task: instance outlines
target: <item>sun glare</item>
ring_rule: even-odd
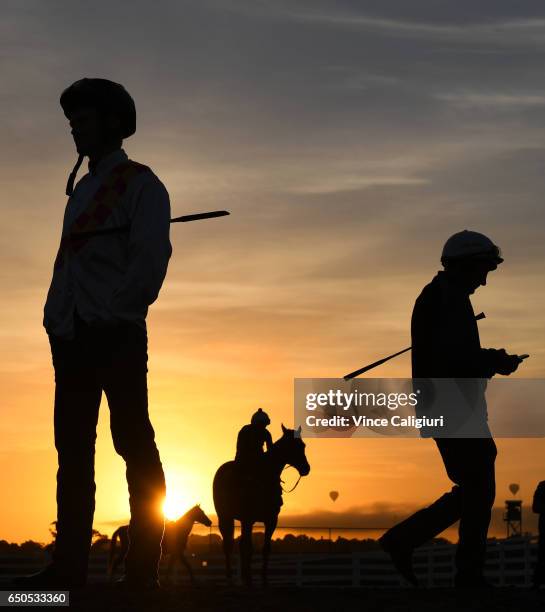
[[[185,499],[180,495],[174,492],[167,492],[165,500],[163,504],[163,514],[167,520],[175,520],[181,517],[189,508],[189,506]]]

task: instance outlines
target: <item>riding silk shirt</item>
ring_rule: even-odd
[[[149,305],[156,300],[165,277],[172,250],[169,238],[170,220],[170,205],[168,193],[161,182],[149,168],[130,161],[122,148],[106,156],[78,182],[66,206],[61,241],[45,306],[43,323],[48,334],[69,339],[74,338],[74,310],[89,325],[104,326],[126,321],[134,322],[145,329],[145,320]],[[116,228],[129,225],[129,230],[71,240],[77,230]]]

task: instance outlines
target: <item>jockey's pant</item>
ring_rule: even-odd
[[[95,503],[94,461],[96,430],[102,391],[106,394],[110,412],[110,424],[115,450],[125,459],[131,516],[129,531],[130,544],[126,559],[126,569],[129,577],[157,578],[164,524],[161,504],[165,495],[165,478],[148,413],[147,390],[147,331],[131,321],[108,328],[92,328],[79,318],[76,312],[76,332],[73,341],[49,335],[55,374],[55,394],[54,417],[55,443],[58,455],[57,490],[57,534],[53,558],[56,565],[74,575],[85,575],[92,537],[92,528]]]
[[[486,556],[487,535],[495,493],[495,472],[494,465],[497,452],[493,438],[439,438],[435,440],[446,468],[447,475],[455,485],[450,492],[446,493],[429,506],[419,511],[390,529],[383,537],[385,542],[393,547],[414,549],[435,537],[459,520],[459,541],[456,553],[456,562],[457,574],[461,577],[482,577]]]

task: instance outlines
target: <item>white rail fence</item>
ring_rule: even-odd
[[[300,586],[387,587],[406,586],[393,567],[389,558],[381,551],[345,553],[308,553],[272,554],[270,559],[269,580],[271,584]],[[525,536],[488,542],[486,570],[487,577],[498,586],[512,585],[524,587],[531,585],[533,570],[537,556],[536,537]],[[436,544],[419,548],[414,555],[415,571],[422,584],[431,587],[447,587],[453,584],[455,546],[451,544]],[[196,555],[187,554],[198,583],[217,584],[225,583],[223,554],[204,553]],[[9,555],[0,555],[0,579],[3,583],[14,576],[27,574],[40,569],[48,561],[45,554],[26,555],[16,553]],[[102,582],[106,581],[107,553],[93,553],[89,562],[89,582]],[[179,584],[189,582],[185,569],[176,564],[173,581]],[[255,579],[258,580],[261,560],[260,553],[256,551],[254,562]],[[238,558],[235,554],[233,561],[234,581],[239,581],[239,569]],[[161,577],[166,579],[166,561],[161,561]]]

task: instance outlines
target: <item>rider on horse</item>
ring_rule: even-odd
[[[267,451],[271,449],[272,443],[272,438],[270,432],[266,429],[270,422],[270,418],[260,407],[253,415],[251,419],[251,423],[242,427],[238,434],[235,460],[235,464],[239,477],[240,482],[246,485],[251,485],[258,478],[263,459],[265,452],[263,449],[264,443]]]

